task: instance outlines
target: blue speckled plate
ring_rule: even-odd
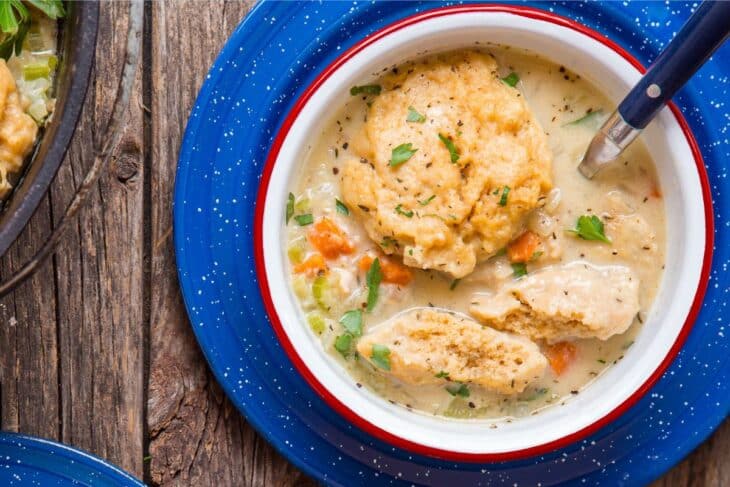
[[[559,451],[525,460],[486,464],[448,462],[411,454],[375,439],[348,424],[321,400],[296,372],[279,345],[263,309],[254,264],[253,232],[254,204],[262,166],[277,129],[299,94],[327,64],[364,36],[403,17],[438,6],[433,3],[315,3],[267,2],[257,5],[232,36],[212,68],[191,115],[180,156],[175,199],[175,240],[181,286],[192,325],[213,371],[233,402],[256,428],[283,454],[312,476],[334,485],[386,483],[443,485],[452,482],[477,485],[552,484],[562,482],[601,485],[646,483],[660,475],[701,442],[727,415],[730,403],[727,384],[729,353],[723,316],[730,282],[724,273],[730,252],[722,233],[716,234],[713,269],[705,303],[690,337],[670,369],[645,397],[618,420],[588,438]],[[730,160],[730,46],[724,46],[675,99],[688,120],[707,163],[715,209],[715,229],[730,226],[725,213],[726,161]],[[569,3],[539,3],[534,6],[570,17],[610,37],[647,65],[688,16],[692,4],[672,3],[589,4]]]
[[[142,483],[116,467],[90,454],[47,440],[11,433],[0,432],[0,485],[24,487],[30,486],[51,487],[83,486],[96,487],[143,487]]]

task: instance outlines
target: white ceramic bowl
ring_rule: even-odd
[[[660,290],[638,338],[622,360],[564,406],[554,406],[537,415],[491,426],[494,421],[457,421],[408,412],[357,386],[344,370],[326,354],[307,326],[290,287],[282,239],[287,192],[292,178],[296,177],[309,141],[329,118],[334,106],[341,106],[349,96],[349,87],[371,81],[381,69],[427,52],[436,52],[473,46],[475,41],[497,43],[527,49],[564,66],[592,82],[617,104],[641,75],[637,62],[605,38],[565,19],[538,10],[516,7],[462,6],[435,10],[404,20],[362,41],[335,61],[303,95],[284,124],[272,148],[257,202],[257,231],[255,244],[259,249],[259,278],[270,316],[282,344],[300,372],[333,408],[363,429],[395,445],[436,457],[470,461],[504,460],[532,455],[564,446],[610,422],[636,402],[661,375],[680,348],[698,311],[708,276],[711,251],[712,212],[707,182],[699,152],[677,109],[665,108],[642,136],[655,162],[665,199],[667,224],[667,264]]]

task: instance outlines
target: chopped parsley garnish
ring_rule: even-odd
[[[391,352],[387,346],[379,344],[373,344],[371,352],[371,359],[374,364],[381,368],[385,370],[390,371],[391,367],[389,357]]]
[[[336,211],[339,213],[346,216],[349,216],[349,210],[347,206],[341,201],[335,197]]]
[[[401,165],[407,161],[416,153],[418,149],[412,149],[412,143],[405,143],[396,147],[392,150],[391,159],[388,166],[395,167]]]
[[[366,275],[366,283],[368,288],[368,292],[366,308],[368,312],[371,312],[378,300],[379,288],[383,276],[381,270],[380,262],[377,257],[372,263]]]
[[[362,311],[359,309],[354,309],[346,312],[344,314],[339,321],[342,325],[347,331],[349,333],[354,336],[362,336]]]
[[[288,224],[290,220],[293,215],[294,211],[295,200],[295,196],[291,192],[288,194],[288,198],[286,208],[286,224]]]
[[[422,123],[426,121],[426,117],[418,112],[414,107],[410,106],[408,108],[408,113],[406,121],[409,122],[418,123]]]
[[[460,281],[460,279],[454,279],[451,283],[449,287],[449,290],[453,290],[452,291],[456,288]]]
[[[527,269],[525,263],[512,263],[511,266],[513,270],[513,274],[515,278],[519,278],[524,276],[528,274]]]
[[[389,236],[385,236],[381,242],[381,244],[380,242],[381,247],[389,247],[392,245],[397,247],[398,241],[393,238]]]
[[[512,72],[507,76],[501,79],[506,84],[511,87],[515,87],[518,82],[520,78],[519,77],[516,72]]]
[[[378,95],[381,93],[382,87],[376,84],[371,85],[367,85],[355,86],[350,89],[350,95],[355,96],[361,94],[374,95]]]
[[[504,186],[502,192],[502,194],[499,201],[499,205],[502,206],[506,206],[508,201],[508,197],[510,190],[509,186]]]
[[[308,213],[309,214],[305,214],[294,216],[294,220],[301,226],[305,226],[313,223],[313,218],[312,214]]]
[[[455,383],[451,383],[445,386],[446,391],[453,396],[458,396],[466,398],[470,396],[470,392],[468,388],[465,384],[456,382]]]
[[[440,371],[439,373],[435,374],[435,377],[438,378],[447,378],[449,377],[449,373],[445,371]]]
[[[407,217],[408,218],[412,218],[414,214],[415,213],[411,210],[407,210],[403,209],[401,204],[398,204],[395,209],[396,213],[400,214]]]
[[[339,352],[345,357],[348,355],[351,347],[353,337],[348,332],[346,334],[339,336],[335,339],[334,345],[335,349]]]
[[[419,204],[423,206],[425,206],[429,204],[434,198],[435,200],[436,195],[433,195],[428,198],[422,201],[419,201]]]
[[[452,140],[449,138],[439,133],[438,136],[441,141],[447,148],[450,154],[450,158],[452,163],[456,163],[460,156]]]
[[[567,230],[567,232],[572,233],[585,240],[598,241],[611,244],[611,240],[607,238],[604,232],[604,224],[596,215],[587,216],[589,215],[581,215],[576,222],[576,228],[573,230]]]

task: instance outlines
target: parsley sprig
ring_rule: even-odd
[[[567,230],[568,233],[572,233],[585,240],[596,241],[600,241],[609,244],[613,243],[605,235],[603,222],[596,215],[582,215],[577,220],[575,229]]]

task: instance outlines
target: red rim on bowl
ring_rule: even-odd
[[[530,7],[495,5],[467,5],[439,8],[408,17],[389,25],[357,43],[341,55],[324,70],[303,93],[285,119],[274,140],[263,169],[260,187],[256,202],[254,222],[254,246],[256,270],[264,304],[275,332],[284,350],[297,370],[326,403],[349,421],[367,433],[397,447],[416,453],[447,460],[470,462],[488,462],[521,459],[550,452],[567,446],[595,432],[616,419],[638,402],[659,379],[682,348],[700,311],[708,283],[711,264],[714,231],[712,205],[709,183],[701,153],[686,121],[674,103],[668,105],[682,130],[690,147],[696,165],[701,186],[705,217],[706,239],[700,279],[696,293],[687,317],[674,343],[660,364],[647,380],[623,402],[599,420],[573,433],[549,442],[523,449],[497,453],[466,453],[439,449],[410,441],[388,432],[359,416],[328,391],[307,367],[296,351],[283,328],[273,302],[264,266],[263,231],[264,204],[273,168],[283,143],[299,113],[317,90],[335,71],[356,54],[368,46],[400,29],[427,20],[439,17],[470,12],[493,12],[506,13],[552,23],[581,33],[603,44],[619,54],[643,74],[646,70],[639,61],[617,44],[600,34],[565,17]]]

